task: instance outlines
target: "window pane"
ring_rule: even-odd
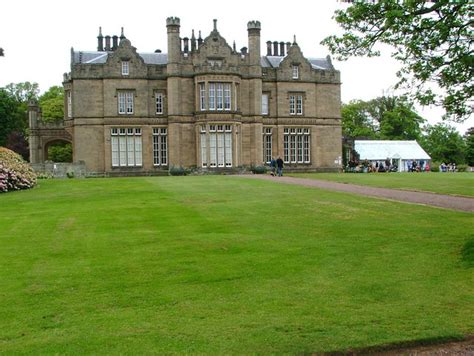
[[[218,83],[216,84],[217,88],[217,110],[223,110],[223,85],[222,83]]]
[[[201,140],[201,155],[202,165],[203,167],[207,166],[207,140],[206,142],[207,138],[205,131],[203,133],[201,130],[201,136],[200,134]]]
[[[156,114],[162,114],[163,112],[163,97],[162,93],[156,93]]]
[[[231,167],[232,165],[232,134],[230,133],[225,133],[225,166],[227,167]]]
[[[263,94],[262,97],[262,105],[261,114],[264,115],[268,115],[268,94]]]
[[[227,110],[231,110],[231,86],[229,83],[225,83],[227,84],[224,84],[224,109]]]
[[[209,110],[214,110],[216,109],[215,98],[215,83],[209,83]]]
[[[289,109],[290,115],[294,115],[295,113],[295,96],[290,96],[289,99]]]

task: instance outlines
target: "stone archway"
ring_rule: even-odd
[[[70,144],[72,147],[72,142],[69,140],[61,138],[55,138],[51,140],[44,143],[44,151],[43,153],[44,161],[65,162],[72,162],[72,157],[71,155],[71,160],[69,161],[58,160],[50,157],[49,152],[50,147],[54,146],[58,146]]]
[[[35,103],[30,103],[28,108],[29,114],[29,122],[30,132],[29,136],[30,158],[30,162],[34,164],[39,163],[44,163],[48,157],[47,151],[49,146],[54,143],[61,142],[72,143],[72,138],[69,132],[67,132],[64,125],[64,121],[48,122],[43,122],[41,118],[41,113],[37,104]]]

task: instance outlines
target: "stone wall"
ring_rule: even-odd
[[[30,164],[36,173],[44,174],[52,176],[54,178],[86,178],[86,167],[85,162],[81,161],[82,162],[68,163],[56,163],[52,162],[38,163]]]

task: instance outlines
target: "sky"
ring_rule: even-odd
[[[193,28],[196,34],[201,30],[203,39],[213,30],[213,19],[217,19],[217,29],[231,46],[235,39],[237,49],[248,47],[247,22],[251,20],[261,21],[261,54],[266,55],[266,40],[292,42],[294,35],[304,55],[311,58],[325,57],[330,51],[319,43],[329,35],[341,33],[340,29],[332,18],[335,10],[349,6],[336,0],[301,0],[293,2],[245,0],[232,1],[200,0],[189,1],[177,0],[158,1],[142,0],[83,0],[79,1],[63,0],[5,0],[0,8],[0,47],[4,49],[5,56],[0,58],[0,86],[27,81],[39,83],[41,93],[54,85],[62,85],[63,73],[70,72],[70,50],[93,51],[97,49],[97,36],[100,25],[103,35],[120,35],[121,27],[124,27],[124,33],[138,52],[153,52],[157,49],[167,52],[166,18],[172,16],[179,17],[181,21],[180,35],[190,37]],[[381,58],[352,58],[345,62],[339,62],[333,59],[333,64],[341,73],[343,104],[355,99],[368,100],[386,94],[397,94],[393,89],[400,64],[391,58],[388,50],[384,49]],[[417,106],[417,112],[432,124],[440,122],[443,111],[435,107],[423,109]],[[471,119],[463,124],[455,126],[462,135],[473,123]]]

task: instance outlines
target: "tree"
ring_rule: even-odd
[[[42,121],[53,121],[63,119],[64,115],[64,91],[62,87],[56,86],[52,86],[44,94],[40,96],[39,100],[39,104],[41,108],[42,112]]]
[[[72,162],[72,144],[68,143],[64,143],[60,142],[62,143],[57,143],[52,145],[48,147],[48,160],[55,162]]]
[[[465,162],[464,154],[465,150],[465,144],[462,137],[455,128],[444,123],[440,123],[432,126],[428,125],[425,129],[426,133],[421,142],[422,147],[426,150],[431,157],[433,161],[448,163],[452,162],[454,163],[461,164]]]
[[[343,106],[341,111],[342,115],[342,120],[343,132],[346,137],[354,138],[383,139],[414,140],[419,139],[421,135],[421,126],[425,120],[414,111],[413,104],[404,97],[388,96],[383,96],[366,102],[357,100]]]
[[[373,139],[377,138],[377,129],[374,120],[368,111],[369,103],[359,100],[353,100],[347,104],[343,104],[341,110],[343,133],[347,138],[362,138]]]
[[[26,128],[26,121],[22,114],[23,114],[22,109],[19,102],[9,92],[4,89],[0,89],[0,146],[5,146],[9,134],[15,131],[24,131]]]
[[[37,83],[33,83],[26,81],[28,82],[15,83],[11,83],[6,86],[5,89],[8,92],[20,103],[25,103],[26,106],[30,100],[37,100],[39,92],[39,87]]]
[[[404,1],[392,0],[381,0],[373,2],[364,1],[356,2],[345,10],[336,10],[335,19],[345,32],[340,36],[329,36],[322,41],[338,59],[345,60],[353,56],[379,56],[380,52],[376,45],[381,43],[390,45],[393,49],[392,56],[403,64],[397,74],[400,79],[395,88],[405,88],[411,90],[411,96],[423,105],[435,104],[444,107],[448,118],[454,121],[463,122],[472,114],[474,58],[472,47],[472,28],[474,21],[472,14],[474,10],[473,2],[469,0],[443,0],[431,1],[408,0]],[[436,95],[429,86],[434,81],[445,94]]]
[[[470,166],[474,166],[474,127],[472,127],[467,130],[464,137],[466,146],[465,155],[466,163]]]

